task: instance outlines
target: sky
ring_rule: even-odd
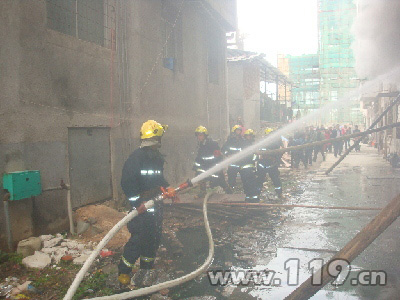
[[[265,53],[268,61],[276,66],[277,60],[277,54],[286,54],[299,55],[304,54],[317,53],[318,47],[317,12],[317,0],[238,0],[238,19],[240,32],[246,36],[244,44],[245,50]]]

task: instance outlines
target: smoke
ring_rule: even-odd
[[[378,76],[392,71],[400,65],[400,0],[359,0],[358,7],[358,13],[353,28],[355,36],[355,42],[353,46],[356,62],[356,70],[359,77],[372,79]],[[400,72],[395,72],[394,76],[389,80],[393,83],[400,83]]]

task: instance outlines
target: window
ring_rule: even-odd
[[[163,37],[163,45],[165,44],[163,56],[164,60],[164,67],[165,67],[171,70],[178,70],[183,72],[183,57],[182,34],[182,19],[177,8],[170,1],[164,0],[162,3]]]
[[[107,2],[106,5],[104,0],[46,0],[47,20],[47,27],[54,30],[76,37],[80,39],[98,44],[98,45],[110,47],[111,45],[111,32],[115,27],[115,8]]]

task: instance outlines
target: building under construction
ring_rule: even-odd
[[[293,83],[291,90],[292,108],[294,114],[297,118],[314,110],[320,107],[320,102],[319,92],[320,86],[319,59],[317,54],[308,54],[300,56],[282,55],[278,55],[278,68],[288,75]]]
[[[351,31],[352,26],[357,12],[357,6],[354,0],[318,0],[319,58],[320,86],[320,92],[321,104],[323,104],[345,98],[353,89],[358,87],[360,82],[356,75],[355,66],[355,59],[353,53],[352,44],[354,40],[354,36]],[[362,122],[362,116],[356,98],[351,98],[354,103],[350,109],[335,109],[331,111],[330,116],[324,121],[330,123],[338,122],[341,123],[348,122],[356,124]]]
[[[294,114],[301,116],[326,104],[348,97],[350,92],[359,86],[360,81],[357,77],[355,69],[355,61],[352,46],[354,39],[351,29],[357,12],[357,7],[354,0],[318,0],[318,54],[307,54],[298,56],[284,55],[278,55],[278,68],[293,81],[292,92],[292,102]],[[354,101],[349,108],[333,108],[328,115],[315,121],[322,124],[345,123],[360,124],[363,119],[356,96],[348,100]]]

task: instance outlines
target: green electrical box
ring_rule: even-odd
[[[7,190],[10,194],[10,200],[19,200],[27,198],[34,196],[40,195],[42,191],[41,180],[40,172],[35,170],[36,171],[26,171],[7,173],[3,174],[3,189]]]

